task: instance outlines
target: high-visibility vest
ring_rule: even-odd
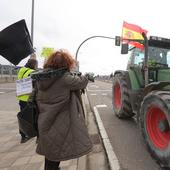
[[[19,69],[17,77],[18,77],[18,81],[19,80],[23,78],[27,78],[30,74],[30,73],[34,71],[35,70],[25,67],[23,67]],[[29,94],[27,94],[23,95],[17,96],[17,99],[23,101],[27,102],[29,98]]]

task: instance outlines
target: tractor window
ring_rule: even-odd
[[[134,49],[131,51],[130,50],[130,55],[127,68],[130,66],[141,66],[142,67],[144,60],[144,51],[140,49],[136,48]]]
[[[169,49],[157,48],[153,47],[149,47],[149,62],[151,62],[153,66],[154,65],[159,65],[163,67],[170,67],[170,51]]]
[[[168,51],[167,54],[167,62],[169,68],[170,66],[170,51]]]
[[[148,63],[149,67],[154,68],[170,68],[170,49],[154,47],[150,46],[148,48]],[[142,67],[144,63],[144,50],[138,49],[136,48],[131,51],[129,60],[127,68],[130,66],[137,66]]]
[[[134,64],[138,65],[142,65],[140,64],[143,63],[144,59],[144,53],[140,52],[141,53],[137,53],[135,56],[134,60]]]

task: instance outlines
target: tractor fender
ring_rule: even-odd
[[[169,85],[170,85],[170,81],[162,81],[160,82],[154,82],[147,85],[144,89],[144,96],[145,96],[152,91],[157,90],[161,90],[165,87]]]

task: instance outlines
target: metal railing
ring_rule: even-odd
[[[16,66],[10,65],[1,65],[0,63],[0,74],[1,76],[6,75],[17,75],[17,70]]]
[[[17,70],[16,66],[10,65],[4,65],[0,64],[0,83],[5,82],[14,82],[16,80],[17,76]]]

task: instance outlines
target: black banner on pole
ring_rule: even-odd
[[[2,55],[2,56],[13,64],[16,65],[23,59],[34,52],[33,45],[32,47],[32,42],[30,36],[25,20],[23,19],[9,26],[1,31],[0,32],[0,55]]]

